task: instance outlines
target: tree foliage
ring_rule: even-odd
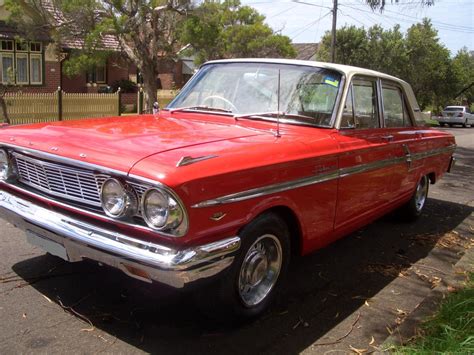
[[[474,103],[474,54],[472,51],[470,54],[467,48],[462,48],[457,54],[452,61],[453,71],[456,78],[456,89],[455,87],[456,98],[462,101],[466,101],[471,104]]]
[[[192,0],[8,0],[7,4],[12,14],[11,18],[29,34],[33,35],[37,30],[46,31],[60,46],[67,41],[81,44],[79,50],[73,51],[68,59],[65,69],[67,73],[72,74],[85,70],[97,64],[103,63],[108,54],[108,47],[103,44],[112,39],[118,40],[120,49],[125,53],[129,60],[139,68],[143,75],[145,87],[145,97],[148,108],[156,101],[157,79],[163,61],[173,59],[179,47],[179,28],[192,4]],[[21,14],[27,14],[26,18]]]
[[[240,0],[228,0],[222,1],[206,0],[197,7],[185,22],[183,27],[181,39],[183,43],[190,43],[196,52],[196,60],[198,64],[207,60],[238,57],[295,57],[296,53],[288,37],[274,33],[272,29],[263,22],[265,18],[254,9],[248,6],[241,6]]]
[[[336,63],[358,66],[383,72],[401,78],[410,83],[422,108],[433,106],[436,110],[448,103],[453,102],[461,91],[470,85],[469,79],[474,77],[473,71],[464,70],[471,65],[472,69],[472,58],[466,50],[461,51],[454,59],[450,58],[449,50],[440,43],[437,32],[427,18],[420,23],[411,26],[406,33],[402,33],[398,24],[387,31],[377,25],[373,26],[368,29],[351,26],[344,27],[336,31]],[[329,52],[331,36],[329,32],[323,37],[318,54],[318,60],[328,61],[330,57]],[[474,90],[472,86],[464,92],[472,95],[470,90]]]
[[[383,11],[387,2],[386,0],[365,0],[366,3],[374,10],[378,10]],[[434,5],[435,0],[419,0],[414,2],[414,3],[418,2],[421,6],[430,6]],[[398,4],[401,0],[390,0],[390,3],[394,4]]]
[[[241,6],[238,0],[213,1],[207,0],[195,8],[193,0],[6,0],[11,13],[11,17],[27,36],[32,37],[40,31],[48,33],[55,41],[60,49],[63,43],[80,43],[80,48],[70,51],[68,60],[64,64],[65,74],[72,75],[86,71],[97,65],[103,64],[110,53],[104,43],[113,38],[118,39],[120,48],[132,63],[138,67],[143,76],[147,108],[156,100],[157,78],[164,63],[175,58],[180,48],[189,42],[197,52],[197,61],[202,62],[208,59],[236,57],[295,57],[295,52],[288,37],[276,34],[264,22],[264,17],[251,7]]]

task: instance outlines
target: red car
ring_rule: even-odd
[[[201,283],[213,304],[234,315],[248,317],[258,315],[267,307],[278,290],[292,255],[310,253],[398,208],[408,219],[419,216],[426,202],[429,183],[436,183],[452,166],[455,141],[451,134],[416,125],[420,111],[410,86],[403,81],[381,73],[353,67],[325,63],[285,60],[241,59],[208,62],[200,69],[170,105],[158,114],[39,124],[2,128],[0,132],[0,216],[27,232],[28,241],[70,262],[89,259],[120,269],[130,276],[148,282],[160,282],[178,288]]]

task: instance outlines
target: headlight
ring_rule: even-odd
[[[6,150],[2,149],[0,149],[0,180],[7,180],[11,173],[11,165],[10,161],[9,156]]]
[[[146,222],[151,228],[159,230],[165,230],[177,228],[183,221],[184,212],[178,202],[167,192],[163,190],[155,188],[149,188],[144,194],[142,198],[142,211],[143,217]]]
[[[125,186],[117,180],[113,178],[108,178],[103,184],[101,190],[101,203],[104,211],[109,217],[118,218],[130,217],[137,213],[138,203],[136,195],[132,189]]]

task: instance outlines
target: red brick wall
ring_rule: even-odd
[[[26,93],[29,92],[33,92],[48,93],[56,91],[59,86],[61,86],[61,64],[58,62],[45,62],[44,68],[43,79],[43,85],[39,85],[25,86],[21,87],[21,91]]]
[[[62,87],[63,91],[71,93],[83,93],[87,92],[86,81],[86,74],[82,74],[71,77],[69,77],[64,74],[63,73],[62,80]]]
[[[107,64],[107,84],[110,85],[119,80],[128,80],[130,72],[130,64],[125,60],[115,55],[113,55],[108,59]]]
[[[121,104],[123,105],[132,104],[136,104],[137,102],[137,93],[125,93],[121,94]]]

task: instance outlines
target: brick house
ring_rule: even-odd
[[[317,50],[318,52],[319,44],[317,43],[293,43],[293,46],[297,53],[297,57],[294,59],[305,60],[309,60],[313,61],[316,60]]]
[[[135,66],[128,61],[126,57],[121,51],[117,39],[110,35],[104,36],[103,43],[104,49],[114,52],[108,57],[105,66],[95,67],[92,71],[71,77],[66,76],[63,70],[64,65],[72,51],[82,49],[82,42],[76,39],[63,43],[61,48],[57,48],[47,34],[36,34],[35,41],[23,41],[18,39],[23,36],[14,26],[4,21],[10,16],[4,5],[4,1],[0,0],[0,78],[2,83],[13,82],[21,86],[21,92],[55,92],[60,86],[64,92],[84,93],[91,92],[99,92],[120,80],[129,80],[138,83],[140,75]],[[190,76],[183,68],[188,68],[181,60],[169,60],[163,62],[158,80],[160,88],[169,90],[182,87]],[[128,99],[124,96],[125,104],[137,101],[133,95]]]

